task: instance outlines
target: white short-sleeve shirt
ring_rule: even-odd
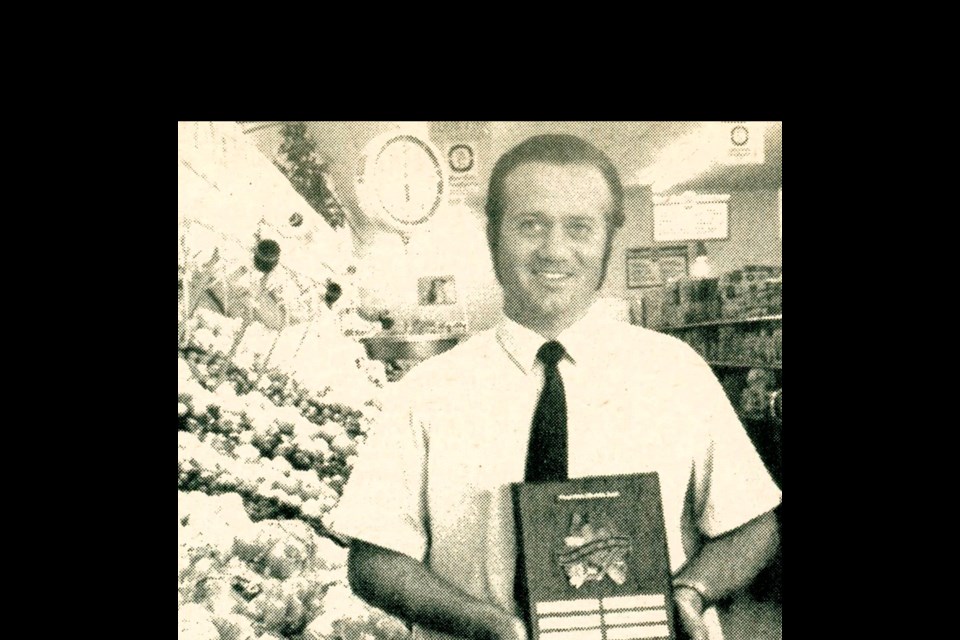
[[[394,386],[380,422],[359,459],[331,522],[334,531],[347,538],[356,538],[409,555],[473,596],[515,611],[513,595],[516,543],[509,484],[523,480],[532,416],[543,385],[543,367],[535,356],[544,339],[534,332],[505,318],[499,325],[418,366]],[[568,405],[568,477],[651,472],[659,473],[671,568],[675,573],[696,552],[704,535],[715,537],[775,508],[782,498],[710,368],[688,345],[670,336],[612,320],[593,310],[557,338],[568,352],[559,365]]]

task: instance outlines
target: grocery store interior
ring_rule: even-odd
[[[495,161],[518,143],[539,134],[574,134],[608,155],[623,182],[626,223],[615,235],[597,306],[614,319],[677,337],[695,349],[712,368],[773,480],[782,487],[782,122],[334,122],[178,122],[178,513],[179,525],[178,608],[181,638],[277,638],[341,640],[404,640],[413,636],[406,624],[354,596],[346,578],[347,549],[330,532],[329,520],[383,408],[383,395],[414,367],[497,325],[502,316],[502,293],[492,266],[486,231],[486,187]],[[746,588],[716,604],[724,638],[782,638],[782,551]],[[782,507],[776,511],[782,541]]]

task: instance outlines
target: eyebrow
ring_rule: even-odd
[[[593,222],[597,220],[595,217],[585,215],[576,214],[572,215],[559,217],[559,220],[566,222]],[[548,216],[539,211],[517,213],[515,217],[519,219],[530,218],[534,218],[543,220],[555,218],[552,216]]]

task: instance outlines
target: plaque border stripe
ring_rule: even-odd
[[[611,640],[645,640],[652,639],[669,638],[670,634],[668,624],[662,624],[621,627],[612,627],[607,630],[607,637]]]
[[[665,594],[638,594],[638,595],[602,597],[601,603],[604,610],[637,609],[664,607],[666,606],[666,598]]]
[[[538,617],[538,628],[542,631],[600,628],[603,624],[602,615],[599,611],[591,613],[576,615],[554,616],[542,616]]]
[[[602,640],[602,632],[600,627],[590,629],[569,630],[555,631],[550,631],[539,633],[540,640]]]
[[[665,608],[647,608],[649,609],[616,610],[603,613],[603,622],[604,626],[609,627],[629,625],[637,625],[655,623],[664,623],[668,622],[668,615]]]
[[[601,610],[601,601],[597,598],[581,598],[579,599],[537,602],[535,606],[537,615],[548,615],[570,613],[575,613],[598,612]]]

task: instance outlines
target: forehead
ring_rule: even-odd
[[[519,165],[508,174],[504,182],[503,197],[503,215],[513,215],[537,213],[550,216],[604,216],[612,205],[612,195],[608,185],[600,170],[594,166],[576,164],[566,165],[532,162]]]

